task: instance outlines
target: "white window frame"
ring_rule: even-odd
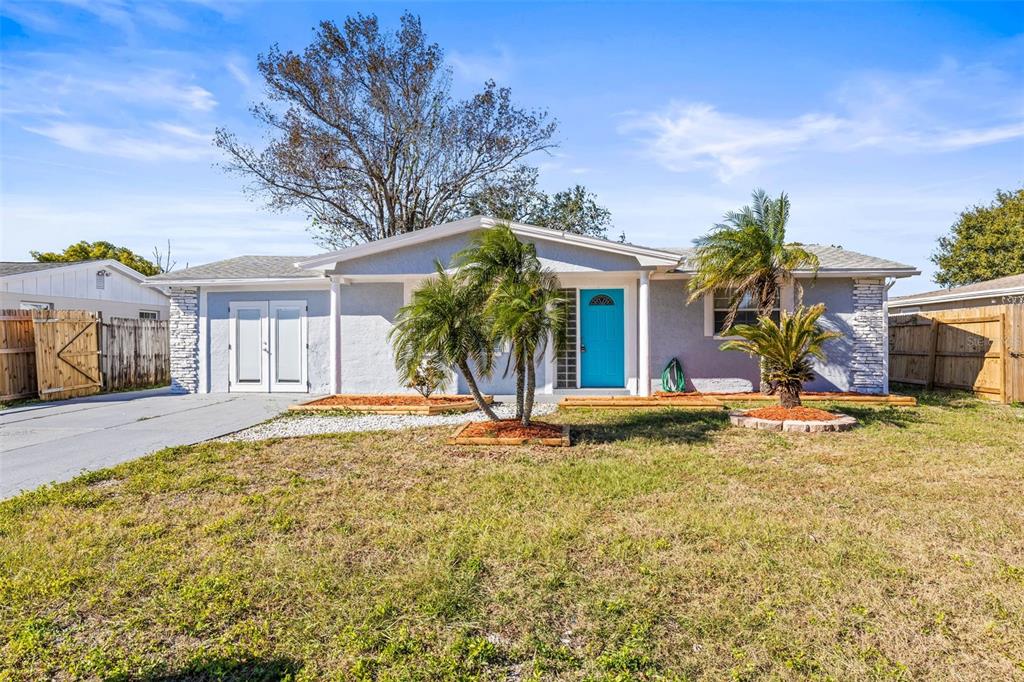
[[[153,320],[160,320],[159,310],[139,310],[138,319]]]
[[[21,301],[19,305],[19,310],[54,310],[54,304],[50,302],[26,301]]]
[[[734,336],[722,336],[715,327],[715,313],[721,309],[716,309],[714,305],[714,292],[710,292],[704,295],[704,333],[705,337],[724,340],[738,338]],[[794,287],[792,283],[785,283],[780,286],[778,310],[790,312],[794,309]],[[740,310],[751,310],[745,307]]]

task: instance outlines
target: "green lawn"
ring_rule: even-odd
[[[448,447],[442,444],[450,428],[178,448],[0,504],[0,672],[0,678],[303,679],[917,679],[996,680],[1024,676],[1024,409],[925,395],[920,409],[845,409],[866,423],[855,431],[827,436],[757,432],[729,427],[724,414],[678,412],[576,412],[555,417],[577,425],[572,449]]]

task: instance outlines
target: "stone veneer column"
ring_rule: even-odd
[[[199,361],[198,288],[192,287],[170,287],[169,319],[171,387],[178,392],[194,393],[198,391]]]
[[[868,393],[884,393],[888,368],[888,359],[885,354],[887,327],[884,311],[885,284],[883,279],[855,279],[853,294],[854,313],[852,327],[852,390]]]

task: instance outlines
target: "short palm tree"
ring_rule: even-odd
[[[781,281],[794,281],[793,272],[800,268],[810,268],[816,272],[819,265],[817,256],[799,245],[786,242],[786,228],[790,211],[790,200],[784,192],[776,199],[770,199],[762,189],[753,191],[753,203],[737,212],[727,212],[723,222],[715,225],[710,232],[696,240],[696,272],[689,284],[691,302],[720,289],[730,290],[730,308],[723,326],[732,327],[741,303],[746,299],[754,301],[760,316],[770,316],[779,295]]]
[[[824,342],[843,336],[840,332],[823,330],[817,322],[826,309],[822,303],[808,308],[801,306],[792,313],[782,311],[778,324],[769,316],[761,316],[756,325],[738,325],[728,330],[727,335],[742,337],[724,342],[719,349],[742,351],[760,358],[763,375],[774,391],[778,391],[781,406],[787,408],[801,405],[800,394],[804,382],[813,379],[812,358],[825,359]]]
[[[556,278],[549,272],[541,271],[526,281],[507,280],[498,285],[491,295],[488,307],[494,335],[498,338],[507,338],[512,340],[522,371],[523,379],[517,382],[517,387],[526,385],[517,416],[523,426],[529,426],[531,421],[536,382],[535,373],[536,365],[544,351],[550,338],[557,350],[565,346],[567,309],[565,295],[559,290]]]
[[[492,307],[491,297],[503,286],[509,292],[526,283],[543,286],[540,281],[543,269],[533,244],[520,241],[507,223],[475,233],[469,246],[454,256],[453,265],[459,268],[460,276],[467,285],[482,294]],[[516,374],[516,419],[522,419],[528,370],[533,357],[519,340],[510,334],[508,326],[498,330],[492,330],[495,343],[506,342],[512,347],[509,362],[505,369],[506,374],[511,370]]]
[[[430,279],[413,292],[410,303],[399,310],[389,337],[393,347],[396,367],[406,378],[411,379],[427,361],[456,367],[462,372],[470,391],[481,410],[492,420],[499,419],[479,391],[471,364],[484,376],[489,376],[493,367],[493,344],[489,333],[490,325],[484,316],[484,302],[480,293],[445,271],[441,263],[435,261],[436,277]]]

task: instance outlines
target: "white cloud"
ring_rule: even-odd
[[[660,111],[629,114],[619,131],[639,138],[644,153],[671,171],[711,170],[724,182],[805,151],[821,151],[839,153],[875,148],[897,153],[945,152],[1024,139],[1024,89],[1013,86],[1013,79],[1005,72],[987,65],[964,67],[947,60],[936,71],[915,77],[869,73],[846,81],[832,97],[834,111],[807,113],[789,118],[768,118],[725,112],[708,103],[674,102]]]
[[[11,194],[0,206],[0,219],[8,229],[0,246],[0,257],[9,260],[27,259],[29,250],[61,249],[74,241],[103,239],[126,245],[141,254],[149,254],[155,244],[163,250],[170,237],[173,257],[181,268],[186,262],[195,265],[242,254],[292,255],[311,255],[319,252],[306,231],[306,221],[299,215],[269,213],[237,193],[192,191],[172,194],[132,191],[103,195],[75,193]]]
[[[497,46],[494,53],[489,54],[460,52],[456,50],[448,52],[447,60],[452,67],[456,76],[463,81],[478,85],[489,79],[502,83],[508,81],[515,67],[514,60],[509,49],[504,46]]]
[[[135,131],[101,127],[94,125],[75,123],[53,122],[41,127],[25,127],[27,131],[46,137],[61,146],[80,152],[149,162],[166,160],[191,161],[212,156],[214,151],[210,142],[212,134],[199,132],[180,125],[160,122],[152,124],[150,134],[141,134]]]

